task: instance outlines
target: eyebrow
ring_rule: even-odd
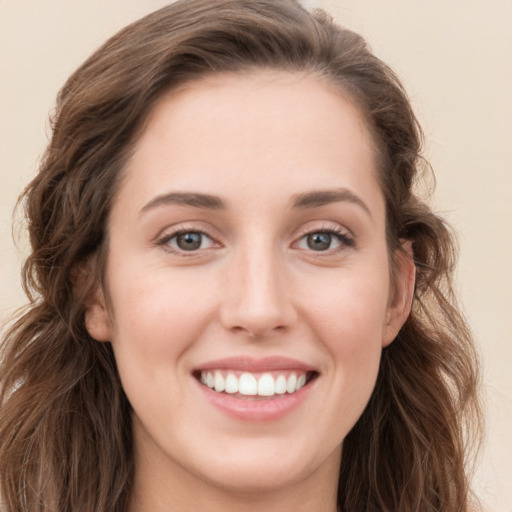
[[[312,191],[295,195],[292,200],[292,208],[305,209],[314,208],[337,202],[349,202],[359,206],[371,217],[371,212],[366,203],[351,191],[344,188],[332,189]],[[214,210],[220,210],[226,208],[225,202],[218,196],[208,194],[189,192],[172,192],[157,196],[146,204],[141,210],[141,214],[149,210],[163,206],[172,205],[188,206],[198,208]]]
[[[355,194],[349,190],[344,188],[340,188],[338,189],[334,189],[320,190],[303,193],[294,196],[292,203],[292,207],[300,209],[305,209],[314,208],[337,202],[347,202],[355,204],[362,208],[371,218],[372,216],[371,211],[364,201]]]
[[[200,193],[182,192],[170,192],[172,193],[163,194],[156,197],[147,203],[141,210],[141,214],[149,210],[163,206],[170,205],[190,206],[191,207],[215,210],[225,209],[225,203],[220,197],[212,195]]]

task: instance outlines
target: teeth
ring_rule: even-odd
[[[296,390],[297,378],[295,374],[291,374],[287,381],[287,385],[286,389],[288,393],[292,393]]]
[[[239,393],[245,395],[256,395],[258,390],[257,380],[252,374],[248,373],[244,373],[240,376],[239,383]]]
[[[215,391],[220,392],[224,391],[225,387],[225,382],[223,377],[221,373],[217,371],[214,375],[214,387]]]
[[[245,372],[238,377],[233,373],[229,372],[225,375],[220,371],[202,371],[200,377],[200,382],[217,392],[225,392],[231,394],[237,393],[248,396],[261,396],[270,397],[276,394],[281,395],[286,393],[290,394],[295,392],[302,388],[306,383],[306,374],[301,372],[298,376],[294,373],[289,374],[288,378],[281,374],[275,377],[270,373],[265,373],[257,377],[251,373]]]
[[[287,382],[286,378],[282,375],[281,375],[276,379],[275,384],[275,393],[278,394],[282,394],[286,393],[287,387]]]
[[[273,396],[275,393],[275,385],[274,380],[271,374],[265,373],[267,374],[262,375],[258,381],[258,395],[263,396]]]
[[[231,394],[236,393],[239,391],[239,382],[238,378],[233,375],[234,374],[229,373],[226,378],[225,385],[225,390],[226,392]]]

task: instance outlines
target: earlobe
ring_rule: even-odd
[[[110,341],[111,337],[111,322],[103,291],[99,288],[86,300],[85,325],[90,336],[98,341],[103,342]]]
[[[408,317],[411,311],[414,295],[416,272],[414,261],[412,246],[412,242],[405,240],[402,244],[402,249],[397,251],[396,260],[397,270],[395,280],[393,297],[391,297],[387,312],[383,335],[383,347],[388,346],[395,338]]]

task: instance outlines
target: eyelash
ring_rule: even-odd
[[[328,254],[342,250],[345,248],[350,248],[355,246],[355,241],[353,237],[345,231],[338,228],[328,227],[320,227],[322,228],[310,230],[302,234],[294,244],[294,246],[311,235],[322,234],[326,234],[334,236],[341,245],[333,249],[320,250],[316,251],[310,248],[309,250],[317,255]],[[157,245],[162,246],[169,251],[184,257],[196,255],[202,248],[194,249],[189,251],[182,249],[174,248],[169,245],[170,241],[182,235],[191,234],[199,235],[210,240],[213,246],[219,246],[211,236],[203,230],[191,228],[189,229],[180,229],[164,235],[157,240]]]
[[[188,229],[179,229],[170,233],[167,233],[157,240],[157,245],[162,246],[168,251],[177,254],[184,257],[196,255],[200,248],[195,250],[191,250],[189,251],[177,248],[174,248],[169,245],[170,241],[182,235],[190,234],[201,235],[201,237],[205,237],[211,241],[214,246],[216,244],[215,240],[207,233],[203,230],[191,228],[192,229]]]
[[[326,254],[332,254],[333,252],[337,252],[347,248],[355,247],[355,241],[353,237],[346,231],[338,228],[332,227],[321,227],[317,229],[310,230],[301,235],[301,236],[296,243],[298,243],[306,238],[311,235],[322,234],[326,234],[334,236],[340,243],[340,247],[319,251],[315,251],[314,249],[310,249],[311,253],[316,253],[317,255]]]

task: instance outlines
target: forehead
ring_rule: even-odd
[[[342,179],[349,188],[366,188],[377,185],[373,145],[360,112],[337,88],[315,76],[299,73],[260,70],[239,74],[226,74],[210,76],[172,91],[158,101],[149,116],[126,169],[125,184],[143,201],[158,193],[164,187],[209,192],[212,187],[227,193],[237,184],[246,191],[257,192],[262,185],[274,184],[272,188],[300,194],[306,189],[318,189],[334,186],[333,179]]]
[[[322,116],[324,121],[335,122],[341,129],[344,125],[351,124],[351,130],[356,129],[368,145],[373,147],[373,141],[362,114],[352,99],[351,94],[333,83],[310,72],[288,71],[265,69],[254,69],[241,72],[212,74],[174,88],[157,101],[149,114],[140,138],[144,138],[149,128],[155,133],[162,124],[169,124],[169,115],[175,117],[175,123],[182,123],[188,125],[195,123],[194,130],[200,130],[207,120],[238,122],[238,128],[247,128],[257,122],[262,126],[284,126],[286,120],[290,120],[288,131],[294,121],[303,121],[302,125],[295,125],[289,134],[300,135],[300,127],[307,128],[309,122],[316,122],[315,117]]]

